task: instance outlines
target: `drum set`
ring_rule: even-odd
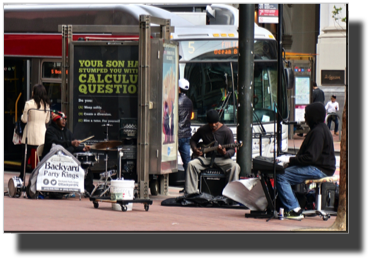
[[[93,182],[94,187],[90,194],[86,189],[85,193],[90,197],[96,196],[99,197],[108,196],[110,189],[110,182],[113,176],[117,175],[118,179],[122,179],[122,175],[121,162],[123,155],[123,142],[118,140],[108,140],[108,127],[113,125],[108,123],[101,126],[107,127],[106,136],[105,140],[102,142],[96,143],[90,146],[90,148],[96,150],[105,151],[105,156],[104,160],[105,164],[105,171],[99,174],[100,178],[98,182]],[[89,152],[78,152],[74,154],[75,158],[81,163],[81,167],[85,170],[85,180],[87,177],[89,172],[89,168],[93,166],[100,161],[97,153]],[[108,163],[109,159],[108,152],[111,151],[118,151],[119,168],[118,171],[114,169],[108,170]],[[84,141],[92,138],[93,136],[82,140]]]

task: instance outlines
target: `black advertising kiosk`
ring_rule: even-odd
[[[68,44],[68,58],[63,58],[62,62],[67,69],[69,75],[62,74],[62,93],[63,111],[68,113],[68,124],[75,137],[80,140],[95,136],[85,142],[92,146],[98,160],[92,169],[104,172],[106,181],[113,173],[123,178],[135,180],[138,197],[144,199],[149,198],[149,187],[152,195],[168,193],[169,173],[177,172],[177,154],[178,142],[176,133],[178,125],[178,43],[169,40],[169,34],[175,30],[170,25],[170,21],[141,14],[139,26],[86,26],[80,25],[59,26],[62,33],[62,52],[65,53]],[[134,39],[108,40],[92,40],[85,37],[76,41],[71,41],[72,33],[101,33],[103,32],[129,34],[135,34]],[[99,148],[98,144],[117,142],[118,146],[111,148]],[[154,23],[161,26],[150,26]],[[136,42],[136,33],[139,37]]]

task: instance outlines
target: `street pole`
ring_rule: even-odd
[[[277,140],[278,146],[277,155],[281,153],[282,149],[282,123],[281,125],[282,119],[282,104],[283,104],[281,95],[282,93],[282,78],[283,74],[282,53],[282,21],[283,5],[279,3],[278,10],[279,8],[278,13],[279,21],[277,25],[277,30],[278,52],[278,75],[277,82],[278,80],[277,89],[277,113],[280,115],[277,115]]]
[[[255,4],[241,4],[239,7],[239,45],[238,68],[238,90],[237,127],[237,140],[243,142],[243,146],[237,153],[237,162],[241,169],[240,176],[245,177],[249,176],[251,174],[252,152],[252,135],[253,109],[254,77],[254,20]]]

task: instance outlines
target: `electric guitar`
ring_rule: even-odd
[[[202,143],[198,143],[197,145],[197,149],[198,148],[202,151],[203,155],[203,157],[206,153],[214,151],[218,149],[219,145],[215,146],[211,146],[216,142],[214,141],[212,141],[212,142],[206,145]],[[221,145],[222,148],[237,148],[239,149],[243,144],[241,140],[239,143],[233,143],[229,144]],[[194,152],[192,155],[192,159],[196,157],[197,157]]]

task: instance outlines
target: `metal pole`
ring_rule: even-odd
[[[252,137],[253,109],[254,77],[254,20],[255,4],[242,4],[239,8],[239,46],[238,69],[238,109],[237,113],[238,117],[237,132],[237,140],[243,142],[243,148],[238,151],[237,156],[237,162],[241,167],[240,175],[244,177],[251,175],[252,149]]]
[[[139,55],[139,84],[138,88],[139,92],[138,97],[138,127],[137,144],[138,142],[137,151],[137,175],[139,186],[139,198],[149,199],[149,126],[149,103],[150,75],[150,42],[151,31],[150,26],[150,16],[141,14],[140,19]]]
[[[67,79],[66,70],[66,54],[67,48],[66,50],[67,35],[68,35],[67,31],[67,27],[66,25],[62,25],[62,54],[61,73],[62,80],[61,85],[61,109],[65,114],[66,112],[66,108],[65,103],[67,99],[66,98],[66,77]]]
[[[282,122],[282,83],[283,70],[282,57],[282,21],[283,5],[279,3],[279,12],[278,14],[279,18],[279,22],[277,25],[277,30],[278,52],[278,69],[277,100],[277,113],[281,115],[277,115],[277,141],[278,147],[277,154],[281,153],[282,149],[282,126],[281,122]]]

